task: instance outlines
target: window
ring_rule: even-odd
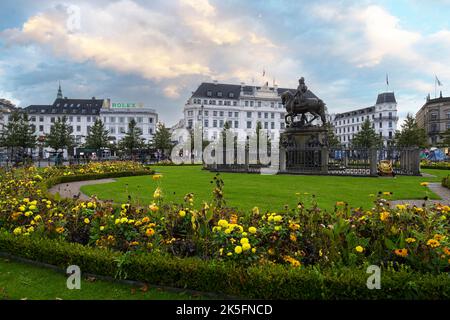
[[[148,134],[151,134],[152,136],[153,132],[153,128],[148,128]]]
[[[89,133],[91,128],[90,126],[87,126],[86,132]]]
[[[232,92],[229,93],[229,98],[234,98],[234,93]]]
[[[44,126],[42,125],[39,126],[39,131],[42,132],[44,131]]]
[[[257,106],[260,107],[261,107],[261,101],[258,101]]]
[[[389,128],[392,128],[393,124],[392,125],[392,121],[389,121]]]
[[[239,128],[239,121],[234,121],[234,128]]]
[[[254,107],[254,101],[250,101],[250,107]]]
[[[268,129],[268,122],[265,122],[264,125],[264,129]]]
[[[133,120],[135,119],[132,117],[128,117],[128,121],[129,123]]]
[[[91,122],[91,117],[89,115],[87,118],[87,122]]]
[[[110,127],[109,130],[110,135],[111,134],[115,134],[115,127]]]
[[[389,131],[389,139],[392,139],[392,131]]]
[[[222,105],[222,100],[219,100],[218,103],[218,105]]]
[[[213,120],[213,127],[216,128],[217,128],[217,120]]]
[[[389,112],[388,114],[388,118],[391,119],[392,119],[392,112]]]
[[[212,91],[208,90],[207,92],[207,96],[210,97],[212,96]]]
[[[437,113],[431,113],[431,120],[437,120]]]
[[[247,112],[247,118],[251,118],[252,116],[252,112]]]
[[[77,132],[81,132],[81,126],[77,126],[77,128],[76,126]]]
[[[219,91],[218,93],[217,91],[217,96],[220,97],[224,96],[223,95],[221,91]]]
[[[55,122],[55,117],[51,117],[50,122],[53,123]]]
[[[204,127],[208,128],[207,127],[209,126],[209,122],[208,119],[205,119],[204,122]]]
[[[224,111],[220,111],[219,114],[222,118],[224,115]]]
[[[232,117],[233,115],[233,113],[232,112],[228,112],[228,117]]]
[[[280,124],[280,129],[285,129],[285,124],[286,123],[282,122]]]
[[[382,128],[382,122],[379,123],[379,128]]]
[[[150,117],[148,120],[149,120],[149,123],[153,123],[153,118]]]
[[[39,121],[42,122],[44,122],[44,117],[39,117]]]
[[[271,113],[271,118],[274,119],[275,117],[275,113]]]
[[[213,111],[213,116],[217,116],[217,111]]]
[[[224,124],[224,122],[225,121],[221,120],[219,122],[219,127],[222,128]]]
[[[275,122],[271,122],[271,129],[275,129]]]
[[[233,106],[237,106],[237,101],[233,101]]]
[[[204,113],[205,116],[208,116],[208,112],[209,114],[208,110],[205,110]]]
[[[126,132],[124,127],[119,127],[119,133],[121,134],[125,134]]]
[[[33,115],[30,119],[30,121],[35,122],[36,121],[36,117],[34,116]]]
[[[248,107],[249,103],[249,101],[245,101],[245,107]]]
[[[258,112],[258,118],[261,118],[261,112]]]
[[[139,123],[143,123],[143,118],[141,117],[137,117],[137,122]]]
[[[383,118],[382,117],[382,113],[379,113],[379,119]]]
[[[274,102],[271,102],[270,106],[272,107],[270,108],[274,108]]]
[[[247,129],[251,129],[252,127],[252,122],[251,121],[247,121]]]
[[[268,114],[266,111],[264,114],[264,118],[267,119],[268,119]]]
[[[193,124],[193,120],[191,119],[189,119],[188,122],[188,128],[192,128]]]
[[[81,122],[81,117],[79,115],[77,118],[77,122]]]
[[[235,112],[234,115],[234,117],[238,118],[239,116],[239,112]]]
[[[193,116],[193,111],[188,111],[188,116]]]

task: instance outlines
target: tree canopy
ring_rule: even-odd
[[[358,133],[354,135],[352,142],[353,147],[369,149],[370,148],[379,147],[382,143],[382,138],[376,133],[368,119],[367,118],[361,126],[361,130]]]
[[[419,127],[415,119],[412,115],[408,114],[407,117],[401,126],[401,130],[397,130],[395,134],[395,142],[396,146],[401,147],[419,147],[423,148],[428,146],[426,134],[424,129]]]
[[[106,130],[104,125],[102,121],[99,119],[97,119],[94,124],[90,129],[86,138],[85,147],[91,149],[100,150],[100,149],[109,147],[109,134],[108,130]]]
[[[57,118],[57,119],[50,129],[50,133],[46,136],[45,141],[45,145],[53,149],[57,152],[57,151],[67,149],[75,146],[74,138],[72,135],[72,128],[67,124],[67,119],[64,115],[62,118]]]

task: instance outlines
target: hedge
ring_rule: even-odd
[[[155,173],[154,170],[141,170],[139,171],[130,171],[114,172],[110,172],[94,174],[72,175],[55,177],[45,180],[45,187],[48,189],[55,185],[63,183],[67,183],[79,181],[96,180],[100,179],[115,178],[134,176],[151,175]]]
[[[381,275],[381,289],[368,290],[366,286],[368,275],[363,268],[332,268],[320,270],[316,267],[293,268],[281,265],[262,265],[245,268],[221,261],[210,261],[197,258],[178,258],[159,253],[125,254],[104,249],[95,248],[50,239],[19,237],[3,232],[0,236],[0,251],[19,257],[66,268],[70,265],[78,265],[84,273],[89,273],[105,276],[121,275],[125,278],[155,285],[175,287],[206,292],[213,292],[225,295],[255,299],[325,299],[329,300],[344,299],[450,299],[450,277],[446,274],[435,275],[412,272],[404,270],[393,271],[383,269]]]

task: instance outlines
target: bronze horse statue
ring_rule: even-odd
[[[285,121],[288,127],[294,124],[294,119],[296,115],[301,115],[301,125],[309,124],[316,119],[320,117],[323,125],[326,123],[325,107],[325,103],[321,99],[315,98],[306,98],[302,92],[297,91],[297,93],[293,94],[289,91],[285,91],[281,96],[282,102],[286,109],[287,113],[285,116]],[[307,122],[305,113],[309,113],[313,115],[312,119]]]

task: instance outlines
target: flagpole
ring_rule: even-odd
[[[437,96],[437,77],[435,74],[435,100]]]

